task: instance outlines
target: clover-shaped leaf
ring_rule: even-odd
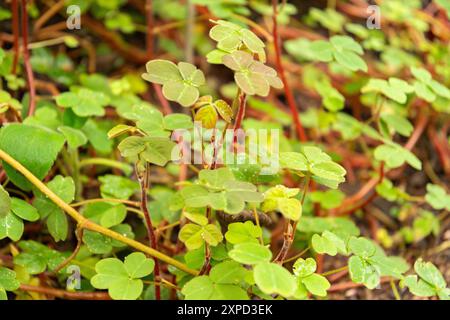
[[[254,224],[250,221],[243,222],[239,222],[228,224],[228,230],[225,235],[226,240],[230,243],[237,244],[247,242],[257,242],[257,238],[262,235],[262,229]]]
[[[278,185],[267,190],[264,194],[264,201],[261,206],[261,208],[264,212],[275,211],[279,211],[287,218],[295,221],[299,219],[302,213],[302,207],[301,203],[298,199],[294,198],[298,193],[300,189],[294,188],[288,188],[282,185]]]
[[[180,192],[185,207],[191,207],[196,208],[209,206],[215,210],[220,210],[230,214],[237,214],[244,210],[246,202],[253,203],[258,203],[263,201],[263,197],[257,190],[256,186],[250,183],[236,180],[229,168],[225,167],[213,170],[201,170],[199,174],[199,179],[198,184],[185,187]]]
[[[164,137],[144,137],[130,136],[121,141],[118,148],[122,156],[127,157],[134,157],[138,156],[144,161],[155,164],[159,166],[165,166],[169,160],[174,160],[173,155],[176,155],[176,149],[176,144],[168,138]]]
[[[218,115],[229,124],[233,118],[233,113],[232,109],[226,101],[222,100],[216,100],[214,103],[212,97],[208,95],[199,98],[197,102],[194,106],[194,109],[198,109],[195,115],[195,121],[199,121],[202,123],[202,127],[209,129],[215,127],[218,119]]]
[[[332,161],[331,157],[321,150],[320,148],[311,146],[303,146],[300,153],[294,152],[280,152],[280,168],[289,169],[303,176],[307,174],[310,174],[314,180],[323,185],[336,189],[339,184],[345,180],[346,170],[338,164]]]
[[[319,61],[328,62],[335,61],[340,64],[340,65],[353,71],[361,70],[367,72],[367,66],[364,60],[360,57],[363,53],[362,47],[352,38],[348,36],[341,36],[337,35],[330,38],[330,41],[320,40],[315,41],[310,44],[310,49],[314,55],[314,58]]]
[[[201,247],[203,244],[205,242],[212,246],[216,246],[222,241],[223,237],[222,233],[217,226],[212,224],[202,225],[198,225],[190,223],[184,226],[180,231],[179,235],[179,239],[184,242],[188,250],[194,250]]]
[[[91,284],[98,289],[108,289],[109,295],[116,300],[135,300],[141,295],[143,288],[142,278],[151,274],[154,268],[154,260],[146,258],[143,253],[136,252],[127,256],[123,262],[116,258],[109,258],[101,260],[96,264],[95,269],[97,274],[91,278]]]
[[[299,257],[294,264],[293,269],[294,274],[297,278],[298,282],[298,287],[295,296],[296,298],[301,299],[306,298],[306,293],[309,292],[317,296],[324,297],[327,295],[327,291],[331,286],[327,279],[323,276],[315,273],[317,266],[315,260],[312,258],[308,258],[305,260]]]
[[[407,99],[407,94],[413,92],[414,88],[405,81],[397,78],[391,77],[387,81],[382,79],[370,79],[368,83],[360,91],[364,93],[369,92],[375,92],[380,93],[393,100],[401,104],[406,103]]]
[[[416,79],[414,83],[414,88],[417,95],[428,102],[434,102],[438,96],[446,99],[450,99],[450,89],[449,89],[437,81],[433,79],[430,73],[426,70],[422,68],[411,67],[411,72]]]
[[[414,265],[414,269],[418,275],[411,275],[406,277],[401,281],[401,285],[407,287],[415,295],[423,297],[435,296],[436,295],[443,300],[450,300],[450,289],[446,287],[447,285],[445,280],[443,276],[437,267],[430,262],[426,262],[419,258]]]
[[[322,233],[322,235],[314,234],[311,240],[312,247],[317,253],[322,254],[327,254],[331,256],[335,256],[339,252],[340,254],[347,255],[347,250],[345,242],[343,239],[334,233],[327,230]]]
[[[156,59],[149,61],[146,65],[147,73],[142,74],[143,79],[153,83],[155,83],[163,85],[163,93],[166,98],[171,101],[176,101],[184,107],[187,107],[195,103],[199,96],[199,92],[198,87],[204,84],[205,80],[203,72],[190,63],[180,62],[176,66],[174,63],[167,60]]]
[[[414,168],[421,171],[422,166],[421,162],[413,153],[399,145],[394,143],[380,145],[375,148],[374,154],[375,158],[379,161],[384,161],[386,165],[390,168],[396,168],[402,165],[406,162]]]
[[[254,95],[267,96],[271,86],[278,89],[284,87],[280,79],[279,79],[275,70],[265,65],[261,62],[254,60],[250,54],[243,51],[236,51],[222,57],[223,64],[235,72],[234,77],[236,83],[243,92],[249,95]]]
[[[19,247],[22,251],[21,253],[14,257],[14,263],[21,266],[25,267],[28,273],[33,274],[38,274],[44,272],[47,268],[50,270],[54,270],[57,266],[61,264],[68,255],[62,253],[52,249],[36,241],[29,240],[19,242]]]
[[[340,110],[344,108],[345,100],[344,96],[329,83],[330,82],[322,81],[316,83],[315,88],[318,92],[322,98],[322,102],[326,109],[330,111],[335,112]]]
[[[219,50],[223,51],[227,53],[231,53],[240,49],[243,44],[251,52],[257,54],[262,62],[265,62],[265,53],[264,49],[265,45],[252,31],[230,22],[222,20],[214,21],[217,24],[211,29],[209,34],[212,39],[218,42],[217,46]]]
[[[75,114],[81,117],[98,116],[103,116],[105,113],[104,107],[110,103],[110,98],[102,92],[98,91],[94,91],[86,88],[80,88],[80,89],[68,92],[64,92],[56,97],[56,103],[60,106],[66,108],[71,108]]]

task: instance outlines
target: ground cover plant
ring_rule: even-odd
[[[323,1],[203,0],[44,0],[40,1],[12,0],[0,4],[0,282],[0,299],[176,300],[240,299],[244,300],[365,299],[449,299],[450,179],[450,2],[446,0]]]

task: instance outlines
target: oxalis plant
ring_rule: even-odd
[[[0,72],[7,87],[0,90],[0,157],[2,161],[0,193],[0,299],[38,299],[50,294],[60,298],[133,300],[142,299],[228,300],[327,299],[333,293],[347,288],[388,289],[397,300],[406,295],[450,299],[450,290],[439,267],[419,256],[404,258],[403,249],[440,234],[441,223],[447,217],[450,206],[448,188],[413,149],[432,114],[434,121],[449,111],[450,91],[441,79],[449,79],[448,75],[437,75],[418,63],[394,40],[352,23],[332,6],[324,10],[313,8],[308,14],[304,24],[328,30],[330,37],[298,38],[281,43],[279,30],[297,10],[292,4],[251,2],[250,7],[270,20],[272,33],[248,19],[245,6],[230,5],[225,1],[193,1],[217,18],[209,20],[209,47],[201,64],[157,58],[145,62],[145,72],[112,79],[97,73],[83,73],[76,79],[59,72],[70,65],[67,55],[56,58],[46,51],[46,43],[36,43],[32,58],[33,67],[68,89],[37,101],[31,92],[23,102],[8,92],[23,87],[23,79],[5,71],[12,67],[14,56],[0,48]],[[300,61],[303,90],[321,104],[299,115],[291,85],[295,76],[285,70],[287,57],[281,56],[282,48],[288,52],[291,66]],[[407,171],[412,174],[426,170],[432,182],[426,184],[423,196],[413,195],[391,180]],[[118,5],[105,18],[109,29],[129,33],[137,27]],[[179,112],[165,112],[140,97],[148,84],[156,92],[162,107],[176,106]],[[218,93],[212,79],[202,71],[214,68],[233,81]],[[392,24],[405,22],[400,1],[385,1]],[[374,62],[364,56],[369,51],[377,52],[395,72],[373,72]],[[416,36],[425,30],[418,5],[408,15]],[[278,135],[263,141],[244,135],[249,129],[262,130],[274,129]],[[444,46],[435,47],[426,41],[430,61],[444,54]],[[352,193],[342,185],[359,178],[369,180]],[[368,208],[376,196],[386,202],[386,212]],[[84,10],[103,16],[102,2],[95,1]],[[275,122],[251,119],[249,110],[266,116]],[[445,166],[448,141],[446,146],[436,146]],[[364,177],[355,177],[354,165],[367,169]],[[360,96],[353,113],[345,111],[355,97]],[[66,46],[78,46],[76,39],[65,38]],[[346,78],[348,89],[336,84],[337,80]],[[293,127],[289,139],[282,127]],[[364,218],[369,220],[370,230],[361,226]],[[391,229],[378,227],[377,218]],[[349,282],[335,283],[347,275]],[[418,117],[414,126],[407,117]],[[42,283],[55,285],[50,291]],[[267,155],[277,161],[264,161]],[[53,74],[44,66],[52,66]],[[398,228],[397,220],[405,223]]]

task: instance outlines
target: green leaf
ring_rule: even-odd
[[[71,108],[75,114],[81,117],[98,116],[103,116],[105,113],[104,107],[109,104],[110,98],[105,94],[103,92],[95,91],[85,88],[81,88],[75,92],[65,92],[59,95],[55,98],[58,105],[65,108]]]
[[[268,95],[271,86],[279,89],[283,87],[281,80],[277,76],[275,69],[269,67],[258,61],[254,60],[250,54],[242,51],[236,51],[224,56],[222,60],[224,65],[236,72],[235,73],[234,78],[236,83],[243,92],[249,95],[259,95],[264,97]]]
[[[47,222],[47,226],[50,233],[56,242],[63,240],[66,240],[68,232],[68,223],[67,218],[65,213],[61,211],[55,211],[48,216]]]
[[[323,237],[317,234],[314,234],[312,238],[312,246],[315,251],[320,254],[324,254],[325,253],[331,256],[335,256],[337,253],[337,248],[332,241],[325,237]]]
[[[6,216],[10,212],[11,206],[11,200],[7,191],[0,185],[0,218],[2,218]]]
[[[145,255],[141,253],[132,253],[126,257],[124,263],[118,259],[114,258],[110,258],[104,259],[98,262],[95,267],[97,274],[91,278],[91,284],[98,289],[107,289],[111,297],[116,300],[136,300],[141,294],[143,290],[143,282],[139,279],[150,274],[153,270],[154,265],[154,261],[145,257]]]
[[[14,263],[21,266],[25,267],[28,273],[33,274],[38,274],[44,272],[48,266],[48,270],[53,270],[63,262],[68,255],[49,248],[47,246],[35,241],[30,240],[28,241],[23,241],[19,242],[19,247],[22,251],[21,253],[14,257]]]
[[[185,284],[182,289],[181,293],[184,295],[186,300],[208,300],[213,293],[214,289],[214,285],[211,279],[207,276],[197,276]]]
[[[425,199],[427,203],[431,205],[434,209],[439,210],[445,209],[450,211],[450,195],[446,193],[446,192],[441,186],[429,183],[426,187],[427,192],[425,196]]]
[[[420,277],[422,279],[433,286],[434,288],[438,289],[442,289],[446,287],[446,282],[443,276],[437,267],[430,262],[426,262],[419,258],[414,265],[414,269]]]
[[[246,221],[245,223],[240,222],[232,223],[228,225],[228,230],[225,235],[227,241],[233,244],[237,244],[247,242],[257,242],[257,238],[262,235],[262,229],[254,224],[250,221]]]
[[[199,96],[199,92],[197,88],[205,83],[205,79],[202,71],[198,70],[194,65],[184,62],[178,63],[178,66],[171,62],[166,60],[153,60],[148,62],[146,66],[147,70],[142,76],[145,80],[163,85],[162,93],[169,101],[175,101],[186,107],[195,103]]]
[[[74,200],[75,194],[75,185],[73,180],[72,177],[64,177],[60,175],[56,175],[47,185],[48,187],[61,198],[64,202],[69,203],[70,203]]]
[[[352,281],[356,283],[362,283],[370,289],[374,288],[378,285],[380,280],[380,276],[376,269],[365,261],[364,259],[359,256],[352,256],[349,260],[348,267],[349,265],[349,271]]]
[[[118,124],[108,131],[108,138],[111,139],[119,136],[127,132],[132,132],[136,129],[132,126],[122,124]]]
[[[272,252],[266,247],[258,243],[250,242],[240,243],[235,245],[232,250],[228,252],[229,257],[236,261],[244,264],[253,265],[270,261],[272,257]]]
[[[193,250],[198,248],[202,246],[203,242],[202,233],[202,227],[194,224],[186,224],[180,231],[179,235],[179,239],[183,242],[184,242],[188,250]]]
[[[349,241],[348,246],[350,251],[356,255],[361,257],[363,258],[367,258],[373,256],[376,252],[376,247],[373,243],[373,242],[367,239],[362,237],[356,238],[357,237],[352,237]]]
[[[5,216],[6,217],[0,218],[0,239],[3,239],[7,237],[11,239],[13,241],[18,241],[21,237],[23,233],[24,229],[24,225],[21,219],[11,212]]]
[[[4,267],[0,267],[0,290],[13,291],[18,289],[20,285],[20,283],[16,278],[16,274],[14,271]]]
[[[169,81],[173,81],[182,80],[182,77],[179,71],[177,66],[172,62],[165,60],[156,59],[158,60],[152,60],[147,63],[146,66],[147,73],[142,74],[142,78],[150,82],[159,84],[163,84]]]
[[[112,243],[111,239],[99,233],[93,231],[87,230],[83,232],[83,241],[87,246],[90,252],[94,253],[95,254],[106,254],[110,253],[113,247],[112,248]]]
[[[264,262],[255,266],[254,271],[254,278],[257,285],[264,293],[269,294],[279,294],[284,297],[288,297],[293,295],[297,288],[297,282],[294,276],[288,272],[285,268],[275,263]]]
[[[126,138],[119,143],[118,148],[120,152],[123,157],[134,157],[141,153],[141,152],[145,150],[146,146],[145,145],[145,140],[143,137],[131,136]]]
[[[364,60],[360,57],[363,53],[363,49],[352,37],[337,35],[332,37],[331,37],[329,42],[322,40],[313,41],[309,47],[312,53],[311,58],[318,61],[329,62],[334,60],[342,66],[352,71],[356,71],[361,70],[367,72],[367,66]]]
[[[280,157],[279,159],[281,168],[283,168],[300,171],[307,171],[308,169],[308,161],[304,155],[300,153],[294,152],[282,152],[280,153]]]
[[[201,122],[201,126],[204,128],[209,129],[215,128],[218,119],[218,115],[215,108],[211,105],[207,105],[202,107],[196,112],[194,119],[197,122]]]
[[[211,269],[210,274],[210,278],[214,283],[221,284],[237,284],[241,282],[245,275],[248,271],[238,263],[234,261],[226,261],[216,265]]]
[[[407,94],[413,92],[414,88],[405,81],[400,79],[391,77],[388,81],[381,79],[370,79],[369,81],[361,90],[362,93],[371,92],[375,92],[380,93],[393,100],[401,104],[406,103],[407,99]]]
[[[307,258],[306,260],[302,258],[298,258],[300,259],[297,259],[293,266],[293,271],[294,275],[301,278],[306,277],[312,274],[316,271],[317,266],[316,261],[312,258]]]
[[[71,149],[77,149],[77,148],[86,144],[88,140],[85,134],[80,130],[76,129],[66,126],[60,126],[58,129],[65,137],[67,141],[68,145]]]
[[[11,201],[11,211],[15,213],[14,214],[23,219],[29,221],[37,221],[40,217],[38,212],[36,208],[29,204],[25,201],[17,198],[12,198]]]
[[[172,158],[172,152],[176,145],[174,142],[167,138],[153,137],[148,137],[145,141],[146,148],[141,154],[142,158],[147,162],[155,164],[159,166],[165,166]]]
[[[422,167],[421,162],[415,155],[408,150],[398,145],[394,144],[384,144],[375,148],[374,154],[375,158],[379,161],[384,161],[389,168],[396,168],[402,165],[406,162],[414,168],[420,171]]]
[[[250,300],[246,291],[240,287],[236,285],[224,284],[214,284],[214,288],[213,295],[208,299],[215,300]]]
[[[152,273],[154,268],[155,263],[153,259],[148,259],[144,254],[139,252],[135,252],[127,256],[124,261],[124,265],[127,272],[130,278],[135,279],[142,278]]]
[[[212,246],[216,246],[222,241],[223,237],[223,236],[220,230],[217,226],[212,224],[208,224],[208,225],[202,227],[201,235],[204,240],[209,244]]]
[[[299,193],[299,189],[295,188],[288,188],[282,185],[278,185],[267,190],[264,194],[264,201],[262,204],[261,209],[265,212],[273,211],[275,210],[280,212],[287,218],[295,221],[299,219],[302,213],[302,207],[301,203],[298,199],[292,198]]]
[[[193,124],[190,116],[183,114],[179,114],[175,113],[177,114],[170,114],[164,117],[163,122],[164,128],[170,130],[185,129],[189,129],[193,127]]]
[[[228,168],[225,167],[217,169],[213,170],[205,169],[200,171],[199,174],[199,179],[203,182],[204,182],[206,186],[214,188],[223,188],[226,181],[235,180],[235,178],[233,174]]]
[[[302,284],[306,287],[308,291],[317,296],[324,297],[327,295],[327,291],[331,286],[328,280],[324,277],[318,274],[312,274],[301,279]]]
[[[100,189],[102,197],[105,198],[129,199],[139,188],[139,184],[135,181],[121,176],[112,175],[108,174],[98,178],[101,183]]]
[[[11,156],[16,159],[29,170],[39,179],[43,179],[47,175],[64,143],[64,139],[62,135],[41,127],[22,124],[10,124],[2,128],[0,132],[0,148]],[[32,186],[28,180],[6,163],[3,161],[3,166],[8,176],[14,184],[26,191],[30,190]],[[27,141],[26,145],[23,141]]]

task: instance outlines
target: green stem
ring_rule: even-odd
[[[396,285],[393,278],[392,280],[391,278],[390,283],[395,299],[397,300],[401,300],[401,297],[399,293]]]
[[[94,165],[100,165],[114,168],[122,170],[125,174],[130,175],[132,172],[132,166],[118,161],[106,158],[91,158],[87,159],[84,159],[79,162],[79,166],[80,168],[85,166]]]
[[[338,273],[340,272],[348,269],[348,266],[343,266],[343,267],[331,270],[328,271],[321,274],[321,275],[326,277],[327,276]]]
[[[109,229],[103,227],[89,220],[82,215],[68,204],[65,202],[32,173],[20,163],[0,148],[0,158],[10,165],[19,172],[31,183],[71,217],[77,222],[80,228],[86,229],[100,233],[110,238],[114,239],[167,263],[185,272],[195,276],[198,275],[198,271],[190,268],[184,264],[168,256],[141,243]]]

